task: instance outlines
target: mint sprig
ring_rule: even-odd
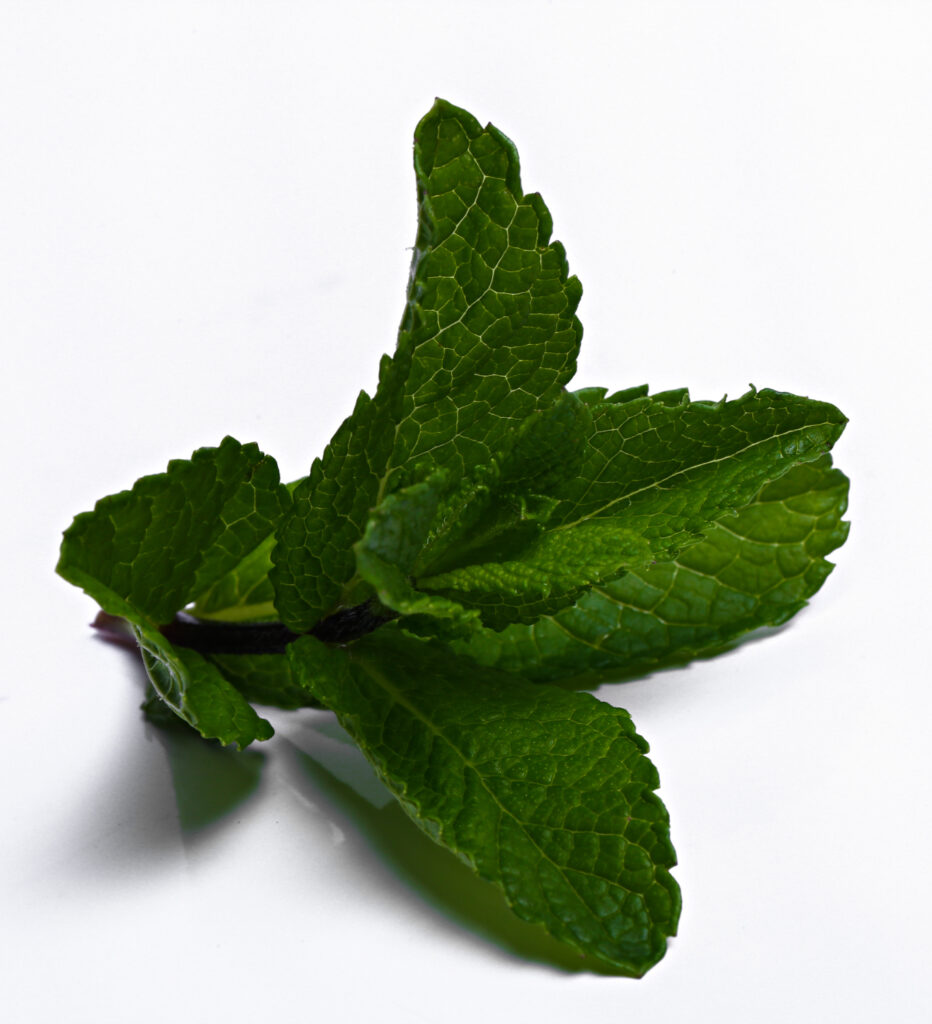
[[[734,401],[692,401],[685,390],[650,395],[647,388],[569,390],[582,332],[575,312],[581,293],[540,196],[523,194],[516,150],[502,132],[439,100],[415,131],[419,223],[407,298],[395,354],[383,357],[375,395],[362,394],[307,477],[285,488],[272,458],[229,437],[79,514],[65,535],[57,571],[130,626],[155,693],[146,706],[178,717],[206,738],[242,747],[273,732],[249,703],[330,708],[417,825],[500,889],[509,906],[602,968],[637,977],[661,959],[681,908],[667,814],[655,792],[659,778],[627,714],[575,688],[721,650],[752,629],[783,623],[805,605],[832,569],[825,557],[845,540],[847,481],[828,456],[846,421],[833,405],[769,390],[754,390]]]

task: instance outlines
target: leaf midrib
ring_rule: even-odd
[[[554,531],[571,528],[598,516],[619,503],[632,499],[638,495],[662,487],[670,481],[687,473],[738,458],[760,446],[811,429],[822,428],[834,426],[831,420],[826,420],[821,422],[808,424],[768,436],[722,456],[680,468],[662,479],[650,483],[615,498],[591,512],[572,521],[563,523],[553,528]],[[590,480],[585,492],[574,503],[578,505],[613,463],[615,459],[608,459],[599,474]],[[807,460],[803,456],[788,462],[784,470],[771,479],[777,479],[795,466]]]
[[[454,326],[463,322],[470,311],[493,291],[492,284],[495,272],[499,267],[509,248],[507,243],[494,266],[489,268],[491,272],[489,283],[480,295],[466,306],[458,318],[450,323],[443,326],[430,340],[436,341]],[[383,499],[388,481],[394,471],[397,467],[394,461],[400,427],[411,417],[402,416],[394,425],[392,446],[380,480],[376,499],[373,507],[377,507]],[[407,304],[416,310],[419,304],[412,301],[420,277],[416,272],[412,277],[410,288],[410,293]],[[481,376],[481,367],[491,359],[493,351],[490,346],[486,345],[486,351],[471,376]],[[437,246],[430,244],[418,255],[417,271]],[[447,237],[454,235],[468,214],[478,204],[473,202],[466,210],[454,228]],[[411,366],[401,387],[402,395],[413,399],[414,395],[409,395],[407,388],[410,378]],[[434,450],[450,443],[449,439],[436,444],[432,448],[419,453],[418,457],[423,458],[428,455]],[[516,207],[508,227],[514,223],[522,199],[509,190],[516,203]],[[505,181],[504,179],[482,173],[482,180],[478,189],[489,179]],[[411,359],[412,367],[417,352],[412,345]],[[483,342],[482,335],[477,335],[478,341]],[[413,329],[407,332],[413,339]],[[436,221],[431,219],[431,227],[435,226]],[[510,389],[512,391],[521,389]]]
[[[459,757],[465,766],[472,770],[484,790],[499,810],[500,815],[507,817],[514,822],[543,859],[553,867],[573,891],[592,916],[613,947],[617,942],[606,927],[602,919],[596,915],[585,898],[567,874],[567,869],[555,862],[541,847],[514,812],[508,809],[486,783],[483,775],[477,766],[448,735],[398,690],[368,657],[351,652],[350,656],[360,664],[372,680],[423,724],[434,735],[445,742]],[[632,892],[618,882],[584,869],[572,868],[575,873],[589,876],[617,887],[625,893]],[[622,836],[624,843],[642,850],[649,861],[653,864],[649,851],[638,842]],[[613,962],[637,971],[641,969],[636,963],[619,960]],[[496,880],[495,884],[505,888],[503,882]],[[437,822],[443,828],[444,822]]]

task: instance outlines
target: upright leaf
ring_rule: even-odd
[[[419,222],[405,311],[394,358],[383,360],[376,397],[363,395],[297,493],[293,510],[280,527],[273,574],[278,612],[292,629],[305,631],[328,610],[346,601],[356,568],[352,548],[364,532],[370,510],[405,481],[405,474],[422,459],[449,470],[456,477],[489,460],[510,440],[511,431],[536,410],[551,406],[573,374],[582,329],[574,313],[582,291],[577,279],[569,277],[563,247],[549,240],[553,224],[540,196],[522,194],[517,153],[509,140],[491,125],[484,130],[471,115],[439,99],[416,130],[414,159],[418,192]]]
[[[511,909],[526,921],[541,924],[557,938],[620,973],[639,976],[664,955],[667,937],[675,933],[680,907],[679,890],[669,871],[675,862],[666,811],[655,794],[658,776],[627,713],[583,694],[539,686],[453,658],[443,649],[387,628],[341,650],[329,649],[312,638],[301,639],[289,649],[297,676],[323,704],[333,710],[417,825],[502,890]]]

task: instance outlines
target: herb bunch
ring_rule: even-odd
[[[804,606],[832,569],[824,557],[845,540],[847,481],[827,455],[846,421],[833,405],[766,389],[729,401],[692,401],[685,390],[650,394],[647,387],[569,390],[583,331],[575,313],[581,294],[540,195],[522,193],[516,149],[500,131],[439,100],[417,127],[414,154],[420,220],[396,354],[383,357],[375,395],[363,394],[307,477],[286,487],[271,456],[229,437],[79,514],[64,535],[58,572],[132,629],[150,680],[149,708],[172,713],[205,738],[242,748],[273,733],[251,704],[330,708],[416,824],[501,890],[510,908],[604,968],[639,977],[662,957],[681,911],[667,812],[655,792],[659,777],[628,714],[579,689],[661,664],[716,652],[754,628],[782,624]]]

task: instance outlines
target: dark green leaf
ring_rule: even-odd
[[[460,651],[484,662],[540,680],[577,679],[582,682],[612,677],[662,662],[677,661],[718,650],[755,628],[780,625],[794,615],[820,587],[833,567],[824,557],[845,541],[848,525],[841,520],[847,505],[848,481],[826,455],[817,462],[799,465],[777,480],[764,485],[757,497],[736,516],[709,527],[705,540],[684,550],[676,560],[629,573],[611,584],[591,590],[577,605],[529,626],[514,626],[498,634],[488,630],[457,645]]]
[[[764,482],[782,475],[794,464],[816,458],[834,442],[846,419],[833,406],[771,391],[753,392],[731,403],[690,402],[685,389],[648,397],[637,388],[606,401],[575,402],[591,414],[592,429],[587,436],[577,473],[554,485],[559,503],[543,528],[544,532],[517,551],[501,553],[497,561],[464,566],[417,580],[417,587],[481,610],[484,624],[498,630],[512,623],[530,624],[542,614],[552,614],[575,602],[588,586],[609,584],[625,571],[637,571],[677,556],[683,549],[700,540],[711,524],[748,503]]]
[[[641,566],[650,560],[650,546],[641,536],[625,528],[624,521],[602,519],[582,523],[571,530],[546,532],[523,548],[518,559],[466,566],[443,574],[418,580],[418,586],[428,593],[438,593],[467,607],[480,609],[484,623],[493,629],[501,629],[513,622],[532,622],[541,616],[571,605],[588,586],[615,578],[630,566]]]
[[[101,499],[92,511],[78,515],[64,536],[57,572],[92,596],[109,613],[122,616],[127,606],[153,624],[163,624],[266,542],[288,505],[287,489],[280,484],[276,460],[261,453],[254,444],[243,445],[228,436],[217,449],[201,448],[188,460],[173,460],[165,473],[140,478],[132,489]]]
[[[261,548],[287,506],[288,491],[280,484],[276,462],[253,446],[226,438],[217,449],[199,449],[190,460],[173,461],[165,473],[139,479],[132,489],[100,500],[93,511],[80,514],[64,535],[57,572],[92,596],[108,614],[124,617],[132,626],[153,685],[166,704],[205,736],[240,745],[270,736],[272,730],[212,665],[193,652],[174,648],[157,628]]]
[[[815,460],[829,450],[842,431],[847,419],[832,405],[766,389],[751,392],[732,402],[690,402],[685,391],[599,404],[592,409],[594,425],[579,474],[556,492],[561,502],[548,523],[548,530],[565,530],[599,518],[616,519],[649,541],[654,560],[674,559],[681,549],[699,539],[708,524],[747,505],[766,482],[774,480],[798,463]]]
[[[190,609],[191,614],[202,619],[217,619],[230,622],[253,622],[278,619],[274,603],[274,590],[269,575],[272,565],[271,552],[275,542],[275,535],[270,535],[229,571],[217,580],[206,590],[197,596]]]
[[[288,709],[319,705],[295,678],[287,653],[255,653],[251,654],[211,654],[204,656],[248,701]]]
[[[517,677],[479,668],[465,659],[451,659],[446,650],[387,628],[338,651],[307,637],[289,649],[296,673],[323,704],[333,709],[417,825],[502,890],[511,910],[526,921],[541,924],[557,938],[620,973],[638,976],[663,956],[667,937],[675,933],[680,906],[679,890],[669,871],[675,862],[666,811],[654,792],[658,776],[627,713],[583,694],[530,684]]]
[[[415,159],[419,209],[419,224],[406,307],[394,359],[384,358],[375,399],[363,395],[295,496],[295,507],[279,529],[273,574],[277,607],[284,622],[299,632],[307,629],[331,608],[347,603],[356,568],[352,549],[365,530],[369,514],[383,498],[411,479],[412,468],[422,460],[449,469],[454,479],[491,460],[510,440],[511,431],[535,411],[551,406],[574,371],[582,328],[574,314],[582,291],[577,280],[569,277],[563,247],[550,241],[551,218],[540,196],[522,194],[516,150],[507,138],[491,126],[483,130],[470,114],[439,100],[416,130]]]

